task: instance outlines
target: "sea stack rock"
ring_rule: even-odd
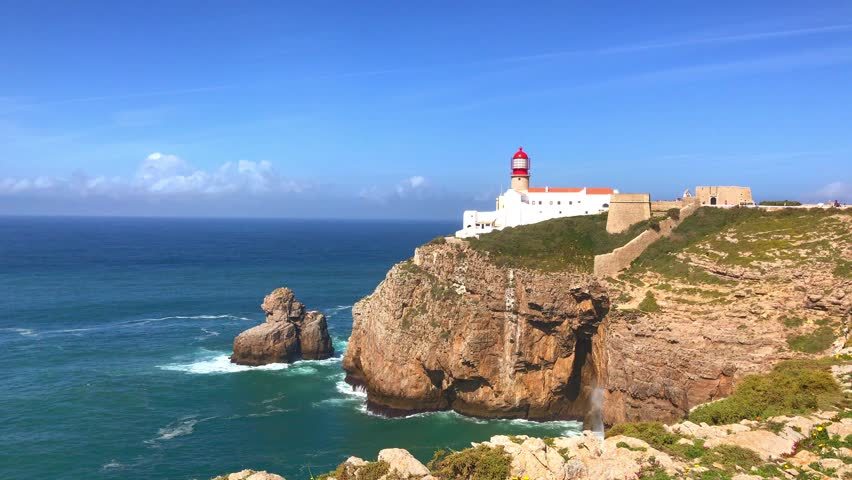
[[[261,307],[266,315],[266,322],[242,332],[235,338],[231,363],[254,366],[272,363],[291,362],[300,359],[322,359],[331,357],[334,353],[332,343],[328,332],[325,314],[318,311],[306,311],[304,304],[297,300],[291,289],[284,287],[275,290],[265,297]]]

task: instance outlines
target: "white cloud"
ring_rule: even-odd
[[[294,181],[281,177],[270,162],[241,160],[234,162],[227,162],[212,171],[196,169],[178,156],[156,152],[145,158],[132,178],[124,179],[119,177],[89,176],[78,172],[70,178],[52,177],[43,177],[17,179],[11,178],[0,179],[0,195],[77,196],[98,196],[123,197],[134,195],[154,197],[171,196],[247,194],[256,195],[280,193],[301,192],[305,187]]]
[[[424,184],[425,182],[425,177],[421,176],[413,176],[408,179],[408,182],[412,188],[418,188]]]
[[[427,180],[424,176],[416,175],[402,180],[390,189],[384,189],[374,186],[363,188],[359,193],[359,197],[371,201],[379,203],[385,203],[394,198],[405,198],[409,197],[420,198],[428,193],[428,184]]]

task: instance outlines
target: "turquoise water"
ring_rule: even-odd
[[[279,472],[292,480],[332,469],[350,454],[372,459],[382,447],[404,447],[425,461],[437,447],[461,447],[499,433],[553,435],[578,431],[575,422],[482,421],[444,412],[388,420],[365,412],[363,395],[344,384],[339,358],[253,368],[233,366],[227,360],[235,334],[264,320],[259,305],[264,295],[278,286],[289,285],[309,308],[326,311],[338,356],[351,330],[351,305],[372,291],[392,264],[411,255],[415,246],[457,228],[451,223],[359,222],[337,221],[61,218],[0,218],[0,478],[202,479],[248,467]]]

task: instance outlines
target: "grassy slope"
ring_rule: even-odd
[[[470,245],[475,249],[489,253],[497,264],[506,266],[531,268],[548,271],[573,271],[591,273],[595,255],[606,253],[625,244],[640,233],[648,228],[647,222],[642,222],[633,226],[627,231],[621,234],[611,235],[606,232],[606,214],[560,218],[529,225],[506,229],[483,235],[478,239],[470,239]]]
[[[698,283],[715,283],[719,281],[699,269],[691,267],[674,256],[680,252],[705,256],[721,265],[750,267],[759,266],[761,262],[790,261],[796,263],[817,260],[834,266],[836,274],[844,272],[849,262],[842,259],[835,245],[852,241],[852,228],[835,216],[852,214],[849,210],[786,210],[771,212],[755,209],[725,209],[704,207],[685,220],[675,230],[672,236],[654,243],[635,261],[628,274],[635,274],[650,270],[668,277],[680,278]]]

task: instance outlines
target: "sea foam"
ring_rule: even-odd
[[[279,363],[257,366],[248,366],[231,363],[228,354],[217,353],[213,356],[207,355],[203,358],[189,363],[175,363],[158,366],[161,370],[178,371],[193,374],[217,374],[243,372],[256,370],[259,371],[268,371],[283,370],[289,368],[289,364]]]

